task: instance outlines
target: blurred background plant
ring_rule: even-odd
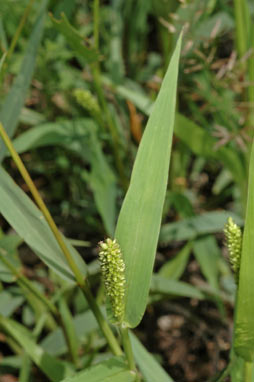
[[[7,125],[14,144],[61,231],[71,240],[89,265],[91,283],[99,304],[104,301],[95,249],[99,240],[108,236],[113,237],[117,216],[125,193],[139,142],[180,31],[184,27],[184,35],[180,65],[177,110],[168,187],[163,213],[163,220],[148,309],[136,333],[149,351],[154,354],[175,381],[206,381],[227,366],[230,348],[235,288],[234,277],[230,269],[223,241],[223,227],[229,215],[242,226],[246,205],[249,155],[254,121],[254,42],[253,5],[251,1],[190,0],[174,1],[155,0],[125,1],[121,0],[101,1],[99,16],[92,1],[27,1],[7,0],[1,3],[0,18],[0,67],[1,91],[0,121]],[[74,316],[73,336],[75,343],[72,357],[80,369],[106,358],[105,341],[98,331],[85,300],[76,288],[70,288],[35,256],[36,247],[26,245],[21,237],[8,224],[16,215],[1,220],[0,250],[10,254],[11,263],[43,294],[60,301],[60,306],[68,320],[70,313]],[[40,317],[45,308],[24,287],[17,276],[0,263],[0,313],[5,317],[10,317],[31,329],[41,348],[51,355],[69,361],[67,347],[58,323],[51,313]],[[0,375],[8,375],[9,381],[45,381],[39,362],[33,359],[37,367],[30,368],[28,359],[22,352],[18,341],[6,330],[1,336]],[[25,193],[29,191],[1,142],[0,155],[5,167]],[[237,376],[232,376],[232,381],[238,381]]]

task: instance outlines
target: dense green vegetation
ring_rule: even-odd
[[[66,381],[71,382],[89,381],[202,382],[254,382],[254,264],[253,259],[254,239],[254,152],[252,145],[254,122],[254,6],[249,0],[108,0],[73,1],[63,0],[5,0],[0,3],[0,326],[0,382]]]

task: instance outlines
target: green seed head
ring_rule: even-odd
[[[100,109],[97,100],[92,94],[89,90],[80,89],[76,89],[73,93],[76,100],[82,107],[90,112],[90,113],[94,114],[98,114],[100,113]]]
[[[239,278],[240,262],[241,258],[242,240],[242,233],[240,227],[235,223],[231,217],[230,216],[227,223],[225,226],[224,231],[228,248],[230,261],[232,268],[235,274],[235,278],[237,285],[238,283]]]
[[[122,322],[124,311],[124,306],[125,284],[126,283],[124,271],[125,271],[125,266],[122,255],[120,247],[116,240],[112,240],[108,238],[103,242],[102,240],[99,244],[100,247],[99,258],[101,265],[101,269],[104,281],[106,291],[106,295],[108,296],[111,303],[113,314],[118,323]]]

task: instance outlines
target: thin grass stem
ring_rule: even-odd
[[[129,330],[127,327],[121,326],[120,330],[122,338],[123,346],[127,360],[128,364],[130,370],[136,373],[137,373],[134,357],[130,340],[129,335]]]

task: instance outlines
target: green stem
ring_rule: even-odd
[[[243,57],[247,50],[247,39],[246,26],[244,20],[244,12],[243,1],[241,0],[234,0],[234,9],[236,28],[236,46],[239,57],[239,59]]]
[[[87,283],[82,286],[82,290],[94,314],[101,329],[108,341],[108,343],[112,351],[115,355],[119,356],[123,354],[121,349],[113,333],[103,315],[96,302],[96,301],[92,295]]]
[[[20,369],[19,378],[19,382],[28,382],[29,380],[32,364],[32,362],[29,356],[25,353],[24,354],[22,358],[22,364]]]
[[[0,135],[9,151],[20,172],[36,202],[38,206],[43,214],[63,253],[69,265],[75,276],[77,283],[84,293],[87,300],[88,301],[98,323],[102,331],[105,336],[112,351],[116,355],[121,355],[122,351],[113,333],[108,324],[104,318],[97,304],[88,287],[85,279],[72,257],[64,241],[62,236],[57,227],[51,215],[41,197],[31,178],[24,165],[20,157],[16,151],[11,141],[0,122]]]
[[[129,336],[128,328],[123,326],[121,326],[120,331],[121,331],[123,346],[128,363],[129,369],[135,372],[136,374],[136,367],[134,358],[131,344]]]
[[[253,363],[251,362],[245,362],[244,369],[244,382],[252,382],[253,367]]]

